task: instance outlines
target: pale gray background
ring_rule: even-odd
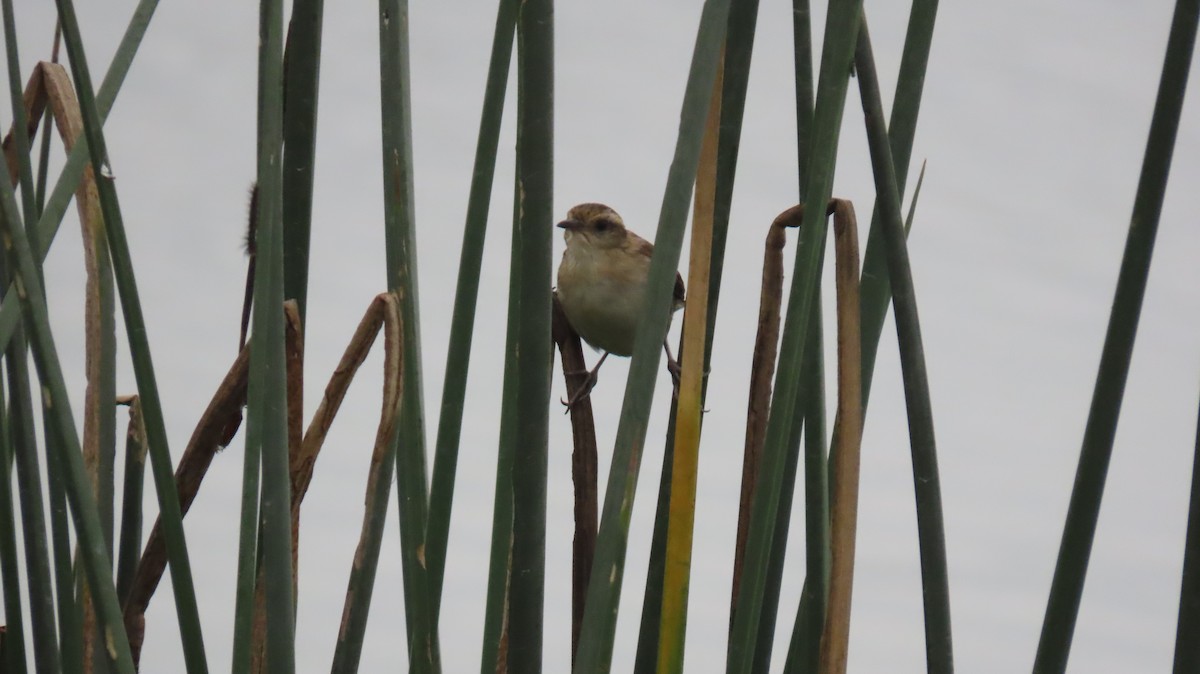
[[[962,673],[1027,671],[1035,650],[1159,77],[1172,2],[942,3],[913,158],[930,166],[910,245],[928,358],[944,493],[957,665]],[[166,1],[155,18],[106,129],[176,457],[233,355],[244,272],[241,239],[254,164],[257,3]],[[1171,662],[1199,386],[1200,119],[1194,90],[1185,112],[1071,664],[1071,672],[1162,672]],[[703,443],[687,659],[689,672],[722,671],[748,368],[754,331],[763,235],[772,216],[796,201],[790,3],[771,1],[761,7]],[[609,202],[639,233],[652,238],[674,139],[700,3],[561,3],[556,16],[556,214],[585,199]],[[308,342],[308,413],[372,295],[384,289],[376,6],[369,2],[329,2],[325,21]],[[413,103],[425,397],[433,437],[470,171],[495,9],[491,2],[417,3],[411,7]],[[851,670],[918,672],[924,665],[912,481],[894,336],[888,322],[864,442]],[[445,672],[478,669],[498,415],[513,151],[512,114],[507,119],[485,263],[441,624]],[[300,671],[328,668],[360,518],[367,461],[378,412],[378,358],[371,359],[333,428],[305,505],[297,634]],[[186,524],[211,667],[222,672],[229,662],[241,458],[240,439],[217,460]],[[554,408],[551,420],[545,672],[568,671],[571,499],[569,424]],[[614,671],[628,671],[632,660],[666,411],[666,376],[662,376],[634,516]],[[81,253],[73,214],[47,262],[55,329],[79,406],[82,396]],[[398,537],[391,516],[361,671],[396,671],[404,654]],[[854,200],[865,228],[873,195],[856,92],[849,96],[835,194]],[[94,79],[99,82],[134,4],[131,0],[78,3]],[[143,672],[182,671],[170,593],[165,584],[151,607]],[[906,19],[903,3],[869,2],[868,10],[887,99],[891,96]],[[25,1],[18,5],[23,72],[48,53],[53,27],[53,3]],[[607,364],[595,396],[605,474],[628,363]],[[787,643],[803,571],[798,527],[781,599],[780,643]],[[118,388],[134,390],[127,365]]]

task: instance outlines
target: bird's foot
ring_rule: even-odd
[[[594,371],[588,373],[582,386],[572,394],[568,400],[564,400],[560,399],[560,401],[566,408],[563,414],[568,414],[573,410],[575,405],[589,396],[598,381]]]
[[[673,385],[673,398],[677,399],[679,394],[681,381],[681,367],[678,361],[669,357],[667,363],[667,370],[671,377]]]
[[[575,392],[570,395],[569,399],[560,401],[566,408],[564,414],[570,413],[578,403],[588,397],[598,381],[598,370],[608,356],[607,351],[594,368],[588,371],[575,371],[568,374],[575,375],[585,374],[585,377],[580,386]]]
[[[681,367],[679,363],[673,359],[668,361],[667,368],[675,386],[678,387],[681,380]]]

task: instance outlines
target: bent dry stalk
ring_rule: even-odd
[[[321,411],[334,400],[339,404],[353,374],[363,361],[382,324],[384,331],[384,380],[380,420],[373,449],[364,502],[363,524],[350,575],[332,668],[333,672],[355,672],[358,666],[382,541],[395,458],[393,439],[403,400],[403,329],[398,297],[392,293],[376,297],[328,387]],[[307,448],[311,439],[313,460],[328,423],[317,414],[305,439]],[[330,422],[337,404],[330,404]]]
[[[830,576],[828,608],[821,643],[820,670],[822,674],[844,674],[847,663],[857,514],[860,456],[863,416],[861,389],[861,341],[859,295],[859,264],[856,220],[852,204],[846,200],[836,199],[830,202],[834,207],[834,223],[837,307],[838,400],[837,429],[838,442],[831,453],[833,468],[830,490]]]
[[[821,643],[821,672],[832,674],[844,672],[848,639],[858,492],[858,472],[862,422],[861,379],[861,346],[859,322],[857,221],[850,201],[832,198],[825,211],[834,216],[835,257],[837,282],[838,350],[838,410],[840,426],[833,455],[832,494],[831,573],[828,617]],[[741,511],[739,515],[740,530],[747,528],[759,474],[759,459],[770,403],[770,381],[774,367],[778,341],[783,270],[782,250],[787,227],[799,227],[803,220],[805,206],[801,204],[782,212],[771,224],[765,247],[759,326],[752,366],[751,390],[748,411]],[[734,597],[736,601],[746,540],[742,534],[735,554]]]

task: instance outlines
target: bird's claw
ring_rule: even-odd
[[[588,397],[598,381],[597,372],[599,365],[591,370],[586,372],[586,376],[579,389],[570,395],[569,399],[560,401],[566,408],[564,414],[570,413],[579,402]],[[582,374],[580,373],[571,373],[574,374]]]
[[[673,385],[672,393],[673,399],[678,399],[681,383],[681,368],[679,362],[672,358],[668,358],[667,365],[667,370],[671,377]]]

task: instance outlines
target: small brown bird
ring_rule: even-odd
[[[566,219],[556,225],[563,229],[567,246],[558,270],[557,295],[571,327],[587,342],[604,353],[597,365],[588,373],[588,383],[567,402],[568,408],[590,393],[596,382],[596,373],[610,353],[626,357],[632,354],[638,324],[645,298],[649,267],[654,248],[652,244],[626,228],[621,217],[611,207],[596,203],[584,203],[571,208]],[[683,307],[686,289],[678,272],[675,279],[672,313]],[[669,370],[677,382],[679,367],[664,340]]]

